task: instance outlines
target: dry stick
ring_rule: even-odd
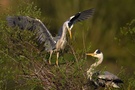
[[[45,64],[44,63],[41,65],[40,65],[33,60],[35,59],[31,59],[34,61],[32,62],[31,60],[32,65],[33,63],[33,68],[35,65],[34,71],[33,71],[35,75],[41,79],[42,77],[43,79],[43,75],[44,77],[46,73],[42,70],[46,68],[44,68]],[[48,73],[53,75],[51,72],[46,69],[45,71]],[[46,76],[45,78],[47,78]],[[31,69],[31,71],[32,71],[32,70]],[[41,73],[40,74],[40,72],[41,72]]]
[[[34,61],[34,59],[32,59],[32,61],[30,60],[31,58],[25,57],[26,59],[28,59],[30,63],[32,63],[34,69],[34,73],[39,73],[41,71],[45,64],[43,63],[42,65],[40,65]],[[24,42],[32,46],[34,46],[26,42]],[[39,70],[37,71],[36,67],[37,67]],[[35,48],[35,47],[32,47]],[[35,67],[35,66],[37,66]],[[40,66],[42,66],[40,67]],[[24,47],[24,46],[23,46]],[[37,50],[37,49],[36,49]],[[35,63],[36,63],[36,64]],[[32,71],[32,70],[31,70]]]
[[[35,73],[32,69],[29,68],[22,64],[23,72],[25,73],[25,69],[28,69],[30,72]],[[28,74],[25,76],[35,76],[35,74]],[[24,75],[25,75],[26,74],[24,74]]]
[[[84,53],[86,53],[86,48],[85,45],[86,47],[85,42],[85,36],[84,38],[85,34],[84,36],[84,30],[82,34],[83,41],[83,45]],[[86,77],[84,73],[83,74],[83,75],[85,78],[86,80]],[[81,70],[83,73],[82,67]],[[85,55],[85,59],[86,61],[86,57]]]
[[[45,65],[44,62],[41,66],[41,68],[39,64],[37,64],[37,68],[39,68],[38,72],[35,68],[34,68],[35,72],[39,73]],[[39,54],[40,51],[28,42],[25,42],[25,43],[30,45],[32,47],[37,51],[38,51]],[[35,61],[33,59],[32,58],[33,62]],[[34,67],[34,63],[33,66]],[[35,62],[35,63],[36,63],[37,62]]]
[[[39,66],[39,71],[38,69],[37,73],[42,72],[40,71],[44,68],[45,64],[42,64],[40,68]]]
[[[69,45],[72,51],[77,63],[78,68],[83,72],[83,70],[82,68],[78,66],[78,60],[76,56],[76,54],[72,46]],[[83,75],[86,79],[84,72]]]
[[[40,68],[38,72],[36,72],[37,71],[36,68],[34,68],[34,71],[33,70],[29,69],[29,71],[33,72],[34,73],[34,75],[32,74],[31,75],[18,75],[18,76],[25,76],[26,78],[31,78],[31,76],[37,76],[37,79],[39,79],[40,78],[42,80],[43,76],[45,76],[45,75],[42,75],[42,77],[41,76],[39,76],[39,74],[38,74],[42,69],[43,68],[44,64],[43,65],[41,65],[41,67],[38,67],[38,65],[36,65],[37,66],[37,68]],[[10,56],[2,51],[0,51],[2,53],[12,59],[14,62],[19,63],[15,59]],[[22,65],[22,68],[24,73],[26,72],[24,72],[24,68],[27,68],[25,65],[21,64]],[[29,62],[31,62],[29,58],[25,57],[26,59],[29,60]],[[33,61],[32,64],[35,65]],[[53,74],[51,72],[48,73]],[[49,78],[47,77],[46,78],[48,78],[49,81]],[[45,72],[42,72],[45,73]],[[48,72],[48,70],[47,71]],[[33,60],[34,61],[34,60]]]
[[[28,69],[30,71],[36,75],[35,73],[37,72],[36,68],[37,67],[38,68],[37,64],[36,65],[33,63],[37,63],[33,60],[32,58],[32,62],[30,59],[31,58],[29,58],[25,56],[25,57],[29,62],[30,64],[31,62],[34,69],[34,71],[26,66],[22,64],[21,63],[23,71],[25,74],[24,70],[25,72],[24,68]],[[28,76],[35,76],[32,74],[30,75]],[[39,64],[39,66],[40,66],[40,65]],[[35,66],[36,66],[36,67],[35,67]]]
[[[34,74],[24,75],[24,76],[28,78],[28,77],[31,78],[31,76],[36,76],[36,78],[41,80],[44,81],[42,80],[44,75],[40,75],[38,71],[38,74],[37,71],[36,67],[39,68],[37,64],[36,66],[33,61],[32,63],[34,67],[35,66],[34,70],[30,69],[28,70],[30,71]]]
[[[40,66],[42,67],[38,67],[38,71],[36,72],[37,74],[41,72],[42,71],[44,71],[42,70],[46,68],[44,68],[45,64],[44,63]],[[53,73],[52,73],[46,69],[45,71],[46,71],[51,74],[54,75]]]
[[[31,43],[25,41],[25,43],[29,45],[39,53],[40,52],[39,49],[38,50],[35,46],[31,45]]]
[[[14,62],[18,63],[20,62],[18,62],[13,58],[7,54],[2,51],[0,51],[0,52],[4,54],[13,60]],[[23,66],[21,67],[24,68],[24,66],[25,65],[20,64]],[[23,70],[23,71],[25,74],[24,69]],[[27,76],[28,78],[28,75]]]
[[[34,77],[35,75],[34,74],[28,74],[28,75],[25,74],[25,69],[28,69],[28,67],[25,66],[25,65],[21,64],[21,66],[23,70],[24,75],[18,75],[18,76],[25,76],[26,78],[31,78],[32,75]],[[25,57],[30,62],[30,59],[26,57]],[[29,71],[33,72],[33,70],[29,69]],[[26,68],[24,69],[24,68]],[[18,63],[18,62],[17,62]],[[35,72],[34,72],[35,73]]]
[[[14,62],[18,63],[20,62],[18,62],[12,57],[2,51],[0,51],[2,53],[12,59]],[[21,63],[22,67],[23,69],[23,65]],[[23,71],[25,74],[24,70]]]
[[[82,38],[83,42],[83,45],[84,53],[86,53],[86,47],[84,46],[86,46],[85,42],[85,38],[84,35],[85,37],[84,33],[84,29],[82,35],[83,40]],[[85,58],[86,60],[86,55]]]
[[[26,41],[24,42],[22,43],[22,42],[19,44],[17,45],[20,45],[25,48],[26,46],[23,45],[23,43],[26,44],[30,45],[31,47],[39,53],[40,53],[40,49],[39,51],[35,46],[31,45],[32,44]]]
[[[2,53],[13,60],[14,62],[18,63],[14,58],[7,54],[3,51],[0,50],[1,54]]]
[[[69,45],[75,58],[75,59],[78,64],[78,58],[77,60],[76,54],[72,46],[70,45]]]
[[[34,73],[37,77],[37,78],[41,80],[43,85],[44,85],[44,81],[47,85],[49,85],[51,84],[52,86],[51,80],[52,79],[48,77],[48,74],[53,74],[46,69],[44,68],[40,70],[40,73],[34,72]],[[44,87],[46,87],[45,85]],[[51,85],[50,87],[52,87]],[[48,86],[48,88],[49,88],[49,87]]]
[[[75,52],[72,46],[70,45],[69,45],[72,51],[74,56],[77,63],[78,70],[79,69],[80,69],[79,65],[78,64],[78,60]]]
[[[28,58],[28,57],[24,57],[28,59],[29,63],[32,63],[32,66],[33,66],[34,70],[31,69],[28,70],[34,73],[33,74],[29,75],[26,76],[27,78],[31,76],[36,76],[37,79],[39,79],[44,82],[44,78],[45,80],[49,80],[47,82],[50,81],[50,78],[49,77],[47,77],[47,73],[53,75],[51,72],[48,71],[48,70],[45,70],[46,72],[43,71],[42,69],[44,69],[44,66],[45,64],[44,63],[42,65],[40,65],[34,61],[34,59],[31,58]],[[38,51],[40,51],[34,47],[33,47],[33,45],[30,44],[31,43],[24,42],[30,45]],[[27,68],[26,66],[21,68]],[[30,59],[32,59],[32,61]],[[22,66],[24,66],[23,64]],[[40,66],[42,66],[40,67]],[[46,73],[46,72],[48,72]],[[24,46],[23,46],[24,47]],[[38,70],[38,71],[37,71]]]
[[[35,72],[39,72],[39,71],[37,71],[36,67],[38,68],[40,68],[40,66],[43,67],[44,66],[44,62],[43,65],[40,65],[38,63],[35,62],[35,60],[33,58],[29,58],[27,57],[28,60],[29,60],[29,63],[32,63],[32,66],[33,66]],[[37,66],[35,67],[35,66]],[[43,69],[41,68],[41,69]],[[26,58],[26,57],[25,57]],[[31,61],[32,60],[32,61]],[[36,63],[36,64],[35,63]]]
[[[35,70],[36,70],[35,67],[34,63],[33,65],[34,61],[32,58],[28,58],[27,56],[24,57],[28,60],[29,64],[31,63],[34,69]],[[34,72],[32,70],[24,65],[22,65],[30,70],[28,71],[30,71]],[[32,60],[32,61],[31,62],[31,60]]]

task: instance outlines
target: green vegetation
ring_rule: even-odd
[[[130,8],[125,8],[125,3],[131,4],[131,8],[133,4],[134,0],[124,1],[120,0],[116,2],[117,1],[107,1],[105,2],[88,0],[84,1],[68,0],[70,1],[62,1],[56,4],[56,1],[46,0],[46,3],[42,0],[39,2],[35,0],[37,3],[38,7],[34,3],[28,2],[24,2],[20,0],[11,4],[14,5],[18,5],[15,7],[11,7],[7,9],[0,16],[0,66],[1,64],[0,71],[0,90],[41,90],[45,89],[58,90],[81,90],[82,86],[87,82],[86,72],[89,67],[93,61],[89,61],[89,58],[86,59],[85,52],[95,51],[92,49],[99,48],[104,50],[105,58],[105,62],[99,68],[103,67],[101,70],[107,69],[108,71],[118,73],[117,75],[123,80],[124,80],[124,84],[120,90],[135,90],[135,72],[133,72],[135,66],[133,62],[134,58],[134,51],[135,38],[134,40],[135,32],[135,24],[134,15],[130,14],[128,18],[125,18],[127,12],[131,12]],[[74,34],[73,40],[69,40],[69,44],[66,49],[68,49],[67,52],[60,57],[60,67],[53,65],[49,66],[47,62],[48,54],[44,51],[41,52],[42,47],[38,46],[34,37],[34,33],[26,30],[22,31],[17,28],[12,28],[8,27],[5,18],[9,15],[24,15],[34,17],[41,19],[49,29],[53,30],[52,33],[55,34],[60,25],[70,16],[77,12],[81,10],[87,9],[93,7],[97,7],[94,15],[92,21],[87,20],[87,22],[83,22],[76,24],[73,30],[73,36]],[[52,61],[54,65],[56,57],[55,56],[54,54]],[[64,2],[66,8],[60,7]],[[115,43],[113,39],[114,38],[119,42]],[[124,26],[126,22],[130,22],[125,26]],[[44,8],[40,6],[46,6],[45,10]],[[110,61],[106,61],[106,59],[111,59]],[[112,67],[110,63],[113,63]],[[119,65],[118,68],[116,67],[117,65]],[[122,10],[122,12],[118,11]],[[128,54],[126,53],[128,50]],[[112,6],[115,5],[116,7]],[[39,7],[42,9],[37,8]]]

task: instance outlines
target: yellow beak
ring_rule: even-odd
[[[86,55],[94,56],[96,54],[92,53],[86,53]]]
[[[70,34],[70,39],[72,39],[72,34],[70,29],[68,27],[69,36]]]

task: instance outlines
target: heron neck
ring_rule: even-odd
[[[62,35],[61,33],[60,39],[66,39],[67,28],[63,26],[62,30],[63,28],[62,33]]]
[[[98,57],[98,61],[96,61],[96,62],[92,64],[90,68],[95,68],[102,63],[103,59],[103,57],[99,58]]]
[[[87,72],[88,79],[89,77],[91,79],[92,76],[95,68],[102,63],[103,59],[103,57],[99,58],[98,57],[98,61],[92,64]]]

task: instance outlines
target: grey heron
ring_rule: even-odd
[[[74,24],[77,22],[85,20],[92,16],[94,12],[94,8],[91,9],[85,10],[86,11],[79,12],[76,14],[72,16],[66,21],[64,23],[61,28],[60,28],[57,36],[53,37],[49,31],[46,27],[39,19],[35,19],[28,16],[8,16],[7,18],[8,26],[12,27],[16,27],[17,26],[22,30],[26,30],[35,31],[37,40],[40,43],[38,44],[42,44],[46,51],[49,52],[50,52],[49,60],[49,64],[51,64],[51,60],[52,54],[53,52],[57,52],[56,65],[58,65],[59,51],[63,50],[64,49],[67,42],[66,37],[67,30],[69,33],[71,39],[72,37],[71,33],[71,29],[72,29]]]
[[[97,61],[93,64],[92,64],[87,72],[88,79],[93,82],[97,89],[99,86],[103,87],[107,87],[120,88],[118,84],[121,83],[122,83],[124,82],[115,75],[107,71],[94,71],[95,68],[102,63],[103,59],[103,53],[98,49],[93,53],[86,53],[86,55],[89,55],[97,58]]]

